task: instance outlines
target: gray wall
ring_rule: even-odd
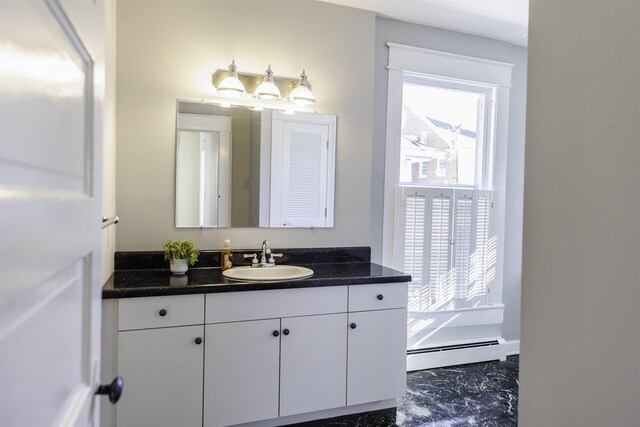
[[[382,18],[376,18],[375,56],[374,129],[371,189],[371,242],[373,259],[380,262],[382,254],[383,193],[385,150],[387,79],[386,67],[388,58],[388,49],[384,44],[391,42],[500,61],[514,64],[510,95],[508,159],[506,194],[506,214],[503,301],[505,305],[505,317],[503,327],[503,336],[508,340],[518,340],[520,336],[520,295],[522,228],[522,195],[523,191],[526,73],[526,49],[502,42],[485,38]]]
[[[169,0],[165,1],[119,0],[117,11],[117,207],[121,221],[117,227],[117,250],[160,250],[162,242],[167,239],[192,238],[201,249],[221,248],[225,238],[230,238],[235,248],[255,248],[267,237],[274,247],[369,245],[371,153],[373,125],[373,80],[375,17],[372,13],[309,0],[267,0],[225,1]],[[217,69],[226,68],[233,58],[241,71],[260,74],[271,64],[277,76],[297,76],[305,67],[318,102],[315,108],[320,112],[338,114],[335,229],[269,230],[265,229],[177,230],[174,225],[175,127],[175,102],[177,98],[198,100],[212,96],[211,74]]]
[[[640,74],[640,2],[635,0],[608,2],[560,2],[532,0],[530,4],[529,65],[525,196],[524,203],[524,234],[519,427],[557,426],[640,426],[640,284],[638,268],[640,257],[640,200],[637,195],[640,178],[640,85],[638,81]]]

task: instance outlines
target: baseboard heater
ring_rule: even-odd
[[[491,341],[486,341],[473,343],[452,345],[442,346],[429,348],[410,350],[407,351],[407,355],[412,355],[429,353],[442,352],[453,350],[467,349],[471,348],[486,347],[495,346],[500,344],[496,339]]]

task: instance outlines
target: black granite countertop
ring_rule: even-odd
[[[296,264],[312,269],[315,274],[311,277],[304,279],[275,282],[254,282],[230,280],[224,277],[220,268],[190,268],[186,274],[181,276],[173,275],[168,269],[116,270],[102,288],[102,299],[152,296],[261,290],[353,285],[383,283],[398,283],[410,281],[410,275],[370,262],[354,262],[352,263],[336,263]]]
[[[311,269],[315,272],[311,278],[273,282],[254,282],[230,280],[223,276],[220,267],[220,251],[201,251],[199,261],[184,275],[172,275],[168,268],[168,263],[164,261],[162,252],[117,252],[115,256],[115,271],[102,288],[102,299],[170,295],[261,290],[385,283],[399,283],[411,281],[410,275],[370,262],[371,252],[369,247],[338,247],[336,248],[305,248],[273,249],[285,254],[277,263],[303,266]],[[241,254],[257,250],[239,250],[234,253],[233,258],[234,266],[249,265]]]

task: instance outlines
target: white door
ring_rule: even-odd
[[[383,310],[349,313],[347,404],[354,405],[372,401],[401,397],[405,394],[406,386],[406,352],[407,314],[406,309]]]
[[[278,405],[280,334],[280,319],[268,319],[262,320],[205,325],[204,402],[204,426],[209,427],[226,426],[278,417]]]
[[[124,331],[118,332],[118,372],[126,382],[126,395],[117,406],[117,427],[141,427],[145,426],[162,427],[202,427],[203,371],[203,325]]]
[[[104,3],[100,1],[68,1],[61,6],[56,0],[2,1],[0,5],[0,426],[97,426],[98,408],[94,396],[99,378],[100,332],[100,284],[101,180],[104,17]]]
[[[346,406],[346,401],[347,313],[286,318],[282,318],[280,392],[280,416],[284,416]]]

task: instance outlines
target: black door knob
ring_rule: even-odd
[[[275,330],[274,329],[273,333],[272,333],[274,337],[278,337],[279,335],[279,331]]]
[[[377,297],[378,300],[383,300],[384,296],[382,294],[378,294]]]
[[[162,317],[166,316],[167,312],[167,310],[166,309],[162,309],[159,311],[159,315]]]
[[[122,377],[117,376],[110,384],[104,385],[100,385],[97,390],[95,394],[98,395],[108,395],[109,400],[112,404],[116,404],[121,396],[123,390],[124,384]]]
[[[281,332],[285,335],[289,335],[290,332],[289,329],[285,329]]]
[[[356,323],[351,323],[350,325],[351,329],[356,329],[357,326]]]
[[[199,345],[200,344],[202,343],[202,339],[201,337],[197,337],[194,341],[195,341],[195,343]]]

